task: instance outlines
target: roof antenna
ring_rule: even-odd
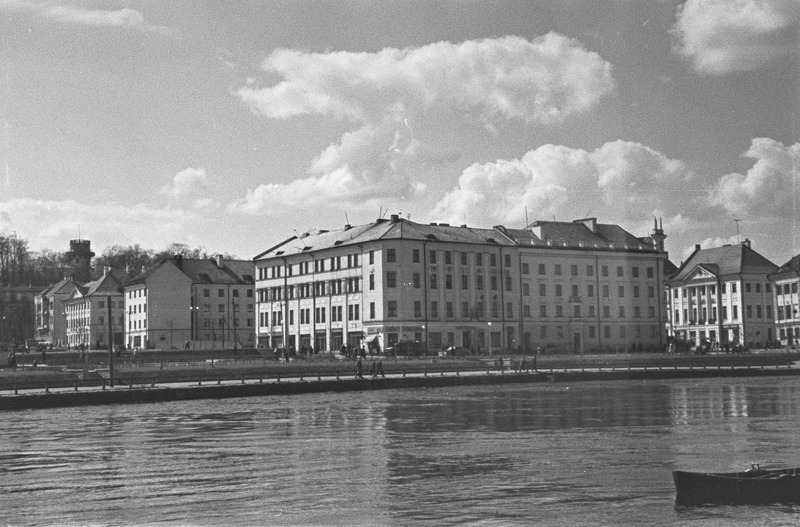
[[[736,223],[737,239],[737,244],[741,243],[740,242],[739,223],[742,220],[738,219],[734,219],[735,223]]]
[[[307,246],[303,240],[303,236],[300,235],[296,229],[293,230],[293,231],[296,235],[298,240],[303,244],[304,248],[307,247]]]
[[[526,228],[527,229],[529,225],[528,215],[527,206],[524,207],[525,215],[525,224],[524,228]]]
[[[346,211],[344,211],[345,218],[347,226],[348,224],[349,226],[349,221],[348,216]]]

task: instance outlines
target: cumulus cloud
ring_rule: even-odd
[[[711,202],[725,208],[734,215],[766,218],[797,217],[797,201],[800,196],[800,143],[788,146],[768,138],[755,138],[744,156],[755,161],[754,165],[744,174],[733,173],[723,176],[715,186],[711,195]]]
[[[782,58],[798,54],[798,28],[800,24],[800,3],[795,0],[688,0],[679,10],[673,31],[677,39],[676,47],[679,54],[690,59],[698,72],[710,74],[723,74],[732,72],[753,70],[771,64]]]
[[[171,183],[162,187],[160,193],[168,196],[177,201],[199,196],[199,195],[208,191],[210,187],[210,185],[205,168],[188,168],[176,174],[172,179]]]
[[[16,199],[0,202],[0,231],[15,232],[27,239],[34,240],[39,247],[57,248],[64,246],[64,241],[76,237],[80,225],[84,226],[82,234],[91,239],[97,246],[140,243],[145,246],[158,247],[170,242],[187,240],[187,236],[200,232],[214,221],[208,214],[172,207],[160,208],[141,203],[130,205],[117,202],[103,203],[92,203],[69,200],[60,201],[31,199]],[[88,233],[85,226],[91,226]]]
[[[308,176],[285,184],[269,183],[248,192],[247,197],[231,207],[255,214],[290,199],[292,203],[313,201],[333,196],[353,202],[385,196],[389,192],[414,193],[426,185],[414,178],[414,167],[452,158],[452,153],[434,153],[416,138],[407,122],[421,123],[450,113],[488,125],[513,119],[528,123],[558,123],[572,115],[587,110],[615,89],[610,65],[597,54],[586,50],[576,41],[553,32],[532,41],[513,36],[456,43],[440,42],[420,47],[400,49],[389,48],[373,53],[310,53],[285,49],[275,50],[262,65],[266,71],[284,79],[273,86],[257,87],[254,81],[235,93],[256,111],[272,119],[286,119],[313,113],[355,123],[354,128],[318,155],[311,164]],[[319,188],[332,188],[320,197]]]
[[[673,215],[681,213],[678,205],[692,200],[691,194],[682,189],[695,178],[690,170],[680,161],[670,159],[646,146],[634,142],[616,141],[607,143],[592,151],[553,145],[545,145],[528,152],[519,159],[472,165],[463,172],[456,187],[447,193],[435,207],[434,216],[445,221],[458,221],[468,218],[473,221],[483,218],[491,222],[518,225],[526,217],[544,219],[555,216],[562,221],[603,209],[605,219],[640,221],[654,215]]]

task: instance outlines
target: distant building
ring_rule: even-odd
[[[187,344],[191,347],[210,348],[231,348],[254,347],[255,328],[254,267],[252,261],[228,260],[219,257],[212,259],[187,259],[177,255],[161,260],[125,284],[125,344],[131,348],[148,348],[169,349],[184,348]]]
[[[800,255],[797,255],[781,266],[773,273],[768,276],[774,285],[775,319],[777,337],[783,345],[795,345],[800,343],[800,317],[798,295],[798,285],[800,281]]]
[[[35,339],[40,341],[47,345],[58,346],[67,346],[66,321],[63,303],[72,293],[77,284],[70,275],[35,295],[35,322],[36,326]]]
[[[91,261],[95,254],[91,249],[91,244],[90,240],[76,239],[70,241],[70,250],[65,253],[65,257],[67,261],[67,265],[74,270],[73,278],[80,283],[85,283],[91,281],[91,275],[92,265]]]
[[[491,228],[481,229],[443,224],[420,224],[395,216],[365,225],[292,237],[255,257],[258,310],[258,346],[296,349],[337,350],[343,345],[358,347],[365,341],[374,348],[394,347],[401,342],[415,343],[432,353],[448,347],[460,347],[476,353],[553,347],[579,352],[603,349],[644,349],[664,346],[663,267],[665,259],[663,230],[657,229],[648,238],[637,238],[617,225],[601,224],[592,218],[567,222],[536,221],[526,229]]]
[[[0,349],[10,349],[16,347],[24,346],[32,334],[35,321],[33,312],[34,298],[38,288],[26,286],[9,286],[0,288]]]
[[[707,249],[702,249],[696,244],[694,252],[668,281],[670,326],[673,337],[699,345],[707,341],[712,344],[758,346],[775,340],[772,285],[768,277],[777,270],[777,266],[751,248],[750,240],[746,240],[742,243]]]
[[[74,348],[82,344],[91,349],[106,349],[110,343],[123,344],[124,320],[124,304],[123,287],[130,277],[123,271],[106,270],[101,278],[83,285],[73,282],[69,296],[62,300],[67,345]]]

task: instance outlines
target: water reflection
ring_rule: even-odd
[[[701,520],[741,525],[786,520],[797,508],[675,510],[670,469],[694,467],[711,470],[738,470],[752,463],[799,465],[796,425],[800,409],[800,381],[779,378],[529,385],[332,394],[4,413],[5,448],[0,456],[0,510],[7,511],[3,521],[12,524],[160,523],[173,524],[345,524],[349,525],[491,523],[504,524],[679,524]]]

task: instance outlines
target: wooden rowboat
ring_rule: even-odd
[[[763,469],[754,464],[751,469],[743,472],[723,473],[702,473],[676,470],[672,472],[676,490],[676,503],[680,505],[723,504],[758,504],[781,503],[800,503],[800,468],[776,469]]]

